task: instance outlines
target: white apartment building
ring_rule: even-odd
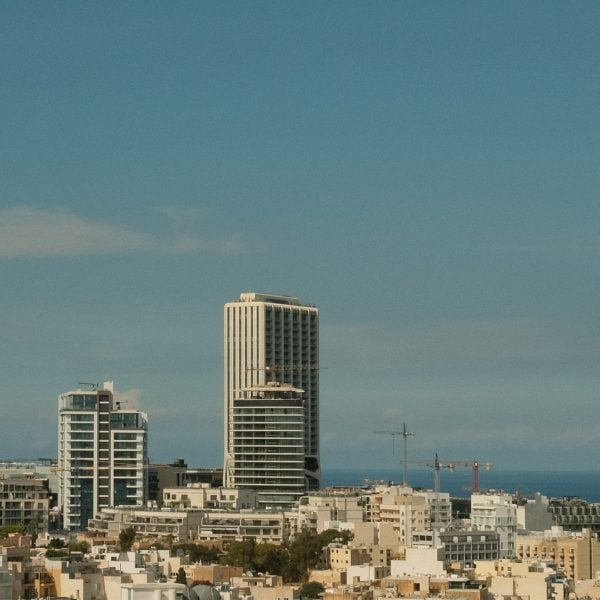
[[[58,401],[58,449],[59,505],[62,512],[64,528],[70,530],[86,529],[89,520],[102,508],[112,506],[141,506],[147,501],[147,415],[139,410],[122,409],[113,397],[113,382],[106,382],[101,386],[94,386],[89,390],[78,389],[60,395]]]
[[[514,558],[517,529],[517,510],[512,501],[512,495],[503,493],[490,493],[486,494],[471,494],[471,526],[474,531],[496,531],[499,535],[499,558]]]
[[[238,453],[241,447],[236,436],[236,401],[243,397],[244,391],[257,387],[265,387],[270,382],[277,382],[303,390],[304,417],[303,438],[303,483],[305,491],[319,489],[320,477],[319,434],[319,315],[317,307],[301,304],[295,297],[255,293],[242,293],[239,300],[225,304],[224,313],[224,483],[226,488],[238,485],[241,465]]]
[[[233,488],[257,490],[261,507],[292,507],[305,492],[305,407],[300,395],[303,390],[277,382],[267,382],[266,386],[255,386],[242,392],[243,397],[233,400],[232,424],[234,457],[232,483]]]

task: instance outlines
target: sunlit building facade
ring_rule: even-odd
[[[303,490],[317,490],[320,482],[319,433],[319,313],[317,307],[302,304],[294,297],[254,293],[242,293],[238,301],[227,303],[224,308],[224,481],[225,487],[235,487],[242,467],[241,446],[236,439],[236,432],[241,416],[242,405],[237,404],[250,389],[276,383],[302,390],[303,436],[302,452]],[[272,417],[264,407],[262,418]],[[299,430],[295,428],[293,436],[299,434]],[[289,412],[291,427],[292,418]]]
[[[147,500],[147,435],[148,421],[146,413],[133,409],[122,409],[114,399],[112,382],[106,382],[101,386],[95,386],[90,390],[75,390],[60,395],[58,401],[58,450],[59,502],[65,529],[74,531],[86,528],[89,520],[102,508],[112,506],[142,506]]]

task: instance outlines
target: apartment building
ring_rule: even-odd
[[[183,487],[168,487],[163,490],[163,498],[161,504],[166,507],[184,510],[191,508],[196,509],[210,509],[235,510],[258,508],[258,495],[256,491],[249,489],[226,488],[220,487],[216,488],[206,484],[193,484]]]
[[[274,381],[303,390],[304,418],[303,438],[304,490],[315,490],[319,488],[320,478],[319,421],[319,313],[317,307],[302,304],[295,297],[251,292],[241,294],[239,300],[225,304],[224,314],[224,482],[226,487],[234,487],[237,476],[236,470],[242,465],[238,452],[243,448],[238,442],[235,427],[235,402],[242,397],[242,391]]]
[[[522,559],[536,559],[556,563],[559,569],[565,573],[568,578],[576,580],[595,578],[600,569],[600,541],[589,529],[585,529],[580,532],[566,532],[557,526],[543,533],[517,536],[516,541],[516,557]]]
[[[77,531],[86,528],[89,520],[102,508],[110,506],[141,506],[147,501],[147,437],[148,421],[146,413],[133,409],[122,408],[113,396],[113,382],[106,382],[87,390],[79,389],[59,395],[58,403],[58,444],[59,506],[62,512],[64,529]]]
[[[106,507],[101,509],[97,515],[89,521],[88,531],[95,537],[108,540],[118,540],[119,534],[122,530],[131,527],[135,528],[137,535],[143,538],[168,538],[174,541],[184,542],[198,539],[198,532],[203,518],[204,512],[200,510],[147,509],[142,507]]]
[[[510,494],[498,493],[489,493],[485,494],[471,494],[471,528],[476,531],[496,531],[499,536],[499,548],[500,558],[510,558],[514,557],[517,528],[517,509]]]
[[[264,508],[276,507],[287,508],[294,506],[299,498],[306,492],[305,461],[305,404],[301,396],[304,390],[271,380],[264,386],[258,385],[242,390],[239,397],[234,399],[231,418],[231,431],[233,435],[233,470],[230,477],[231,487],[258,491],[259,504]]]
[[[589,503],[583,500],[571,498],[566,498],[562,499],[555,499],[549,502],[549,510],[552,516],[553,524],[569,531],[580,531],[583,529],[588,529],[594,532],[600,532],[600,503]]]
[[[368,498],[367,514],[372,522],[388,523],[393,526],[399,544],[410,545],[414,531],[423,531],[429,523],[427,498],[423,496],[415,494],[411,488],[403,486],[379,486]]]
[[[38,533],[43,533],[48,531],[49,509],[48,479],[37,478],[33,472],[26,474],[11,474],[0,477],[0,525],[24,525],[35,522]]]
[[[254,511],[212,511],[205,512],[199,527],[198,540],[203,542],[230,541],[242,541],[249,538],[255,539],[257,543],[265,542],[279,544],[289,539],[289,528],[283,512]]]

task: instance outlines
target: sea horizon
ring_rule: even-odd
[[[531,497],[537,492],[549,498],[578,498],[591,502],[600,502],[600,470],[541,470],[529,469],[507,470],[498,469],[489,471],[479,469],[479,491],[496,490],[513,494],[518,493],[525,497]],[[375,482],[402,483],[402,468],[362,468],[331,468],[322,470],[322,487],[364,486]],[[452,497],[465,498],[470,496],[472,489],[472,470],[456,468],[453,472],[443,469],[440,474],[440,492],[449,492]],[[433,471],[429,469],[408,470],[408,484],[412,487],[424,489],[434,489]]]

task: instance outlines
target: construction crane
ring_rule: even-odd
[[[492,468],[492,464],[488,462],[483,464],[476,460],[457,460],[440,462],[437,453],[434,462],[426,465],[434,469],[434,476],[437,472],[437,483],[439,487],[439,474],[441,469],[445,468],[452,471],[456,468],[464,467],[472,469],[471,492],[475,493],[479,492],[479,467],[482,466],[486,471],[490,471]]]
[[[408,486],[408,438],[415,438],[415,433],[407,431],[406,423],[403,423],[403,427],[402,431],[386,430],[377,430],[373,432],[377,434],[391,435],[394,442],[396,436],[401,436],[403,443],[403,479],[402,486]]]
[[[472,472],[471,491],[476,494],[479,490],[479,461],[471,460],[441,461],[436,452],[434,462],[426,463],[426,466],[433,469],[434,475],[434,488],[436,508],[435,515],[435,521],[431,524],[434,529],[440,525],[438,520],[439,510],[440,482],[440,475],[441,469],[447,469],[452,472],[456,468],[460,467],[471,468]],[[489,471],[492,467],[492,463],[484,463],[485,470]]]

